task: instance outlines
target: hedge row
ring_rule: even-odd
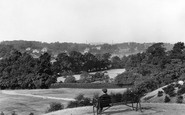
[[[131,87],[131,85],[129,84],[122,84],[120,85],[108,83],[56,83],[54,84],[53,84],[49,87],[52,88],[122,88]]]

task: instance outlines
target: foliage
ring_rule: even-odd
[[[13,111],[11,115],[17,115],[15,111]]]
[[[180,94],[177,98],[176,102],[179,103],[183,103],[183,96],[181,95]]]
[[[129,87],[126,85],[124,85],[121,87],[115,84],[109,83],[56,83],[54,84],[53,84],[49,87],[52,88],[120,88]]]
[[[79,95],[75,97],[75,101],[71,101],[68,103],[67,108],[71,108],[83,106],[87,106],[92,105],[91,99],[83,96],[85,95],[83,94],[79,94]]]
[[[170,102],[170,98],[167,96],[165,96],[164,102],[166,103]]]
[[[82,73],[80,72],[84,71],[88,72],[102,70],[111,68],[110,67],[111,62],[110,60],[110,56],[112,56],[108,53],[104,53],[106,54],[99,55],[99,58],[92,54],[93,53],[88,52],[83,54],[77,51],[72,51],[68,53],[70,54],[64,53],[59,53],[56,59],[56,62],[53,63],[52,69],[55,75],[60,75],[66,72],[72,71],[74,73]]]
[[[163,91],[158,91],[158,95],[156,96],[160,97],[163,96]]]
[[[123,73],[116,76],[114,82],[117,84],[133,84],[138,77],[140,77],[139,74],[134,73],[131,71],[127,71]]]
[[[33,115],[35,114],[31,112],[29,115]]]
[[[172,84],[168,85],[168,86],[163,88],[164,92],[170,96],[171,97],[173,97],[177,94],[174,92],[175,88],[174,89],[175,85],[173,84]]]
[[[74,76],[69,76],[65,79],[64,83],[76,83],[76,80]]]
[[[177,92],[178,95],[181,95],[185,93],[185,85],[183,85]]]
[[[122,102],[123,94],[119,93],[112,93],[110,94],[112,103]]]
[[[91,75],[87,72],[83,71],[80,76],[80,80],[77,81],[80,83],[89,83],[93,82],[92,79],[92,75]]]
[[[40,56],[40,58],[36,59],[34,58],[30,55],[26,53],[22,53],[18,51],[12,51],[10,56],[7,57],[1,60],[0,61],[0,88],[3,89],[7,88],[14,89],[22,88],[22,89],[26,88],[30,89],[37,88],[48,88],[51,84],[56,82],[56,77],[53,76],[50,68],[51,66],[50,61],[50,57],[47,53]]]
[[[97,72],[93,75],[92,76],[92,81],[91,79],[92,83],[94,81],[100,81],[104,83],[109,83],[110,78],[109,78],[108,74],[107,76],[105,71],[104,73],[102,72]]]
[[[62,103],[56,102],[52,102],[46,112],[47,113],[55,111],[64,109],[64,105],[60,104]]]

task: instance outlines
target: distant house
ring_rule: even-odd
[[[100,50],[102,48],[99,46],[95,48],[98,50]]]
[[[35,49],[31,52],[34,53],[38,53],[40,52],[36,49]]]
[[[27,50],[25,51],[30,51],[32,49],[29,47],[25,49]]]
[[[45,51],[46,53],[48,49],[45,47],[40,51],[44,53]]]
[[[88,53],[90,49],[88,48],[86,48],[83,52],[83,54]]]

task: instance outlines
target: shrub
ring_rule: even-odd
[[[35,114],[31,112],[29,115],[33,115]]]
[[[64,109],[64,107],[61,103],[57,102],[52,102],[50,105],[50,106],[46,112],[46,113],[59,110]]]
[[[122,88],[119,86],[115,84],[107,83],[54,83],[56,84],[52,84],[50,88],[99,88],[97,89],[102,88]],[[128,87],[128,85],[123,85],[122,87]]]
[[[163,91],[158,91],[158,97],[164,96],[163,95]]]
[[[183,96],[179,95],[181,96],[178,96],[176,102],[179,103],[183,103]]]
[[[168,85],[168,86],[163,88],[164,92],[170,96],[171,97],[173,97],[177,94],[174,92],[175,88],[174,89],[175,85],[173,84],[172,84]]]
[[[78,107],[78,102],[76,101],[70,101],[67,106],[67,108],[71,108]]]
[[[65,80],[64,82],[67,83],[76,83],[76,78],[73,76],[68,76]]]
[[[79,94],[79,95],[75,97],[75,99],[76,101],[80,101],[84,99],[84,94]]]
[[[167,96],[165,96],[164,102],[166,103],[170,102],[170,98]]]
[[[181,95],[185,93],[185,85],[183,85],[177,92],[178,95]]]
[[[70,101],[67,106],[67,108],[72,108],[76,107],[85,106],[92,105],[91,100],[90,98],[84,97],[84,94],[79,94],[76,98],[75,96],[75,101]]]
[[[12,113],[12,115],[17,115],[14,110]]]
[[[120,93],[115,93],[117,94],[112,93],[110,94],[112,103],[115,103],[123,101],[122,100],[123,95]]]

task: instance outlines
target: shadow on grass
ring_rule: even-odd
[[[126,112],[124,113],[129,112],[140,112],[140,114],[145,115],[151,114],[147,112],[149,112],[154,111],[152,112],[159,113],[164,112],[158,109],[159,108],[151,107],[142,107],[142,108],[141,112],[139,109],[138,111],[134,110],[131,108],[126,108],[114,110],[109,110],[111,109],[102,112],[100,115],[111,115],[119,113],[123,113]],[[92,115],[92,112],[89,112],[89,115],[91,113]]]

